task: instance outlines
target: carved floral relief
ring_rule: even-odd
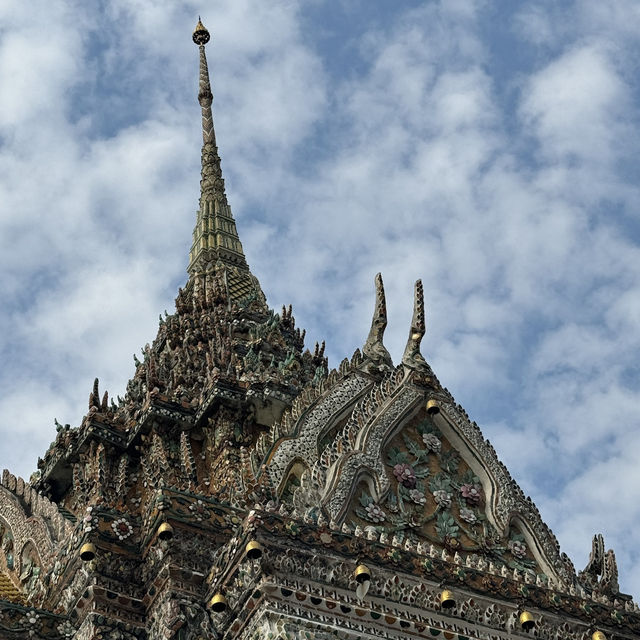
[[[351,512],[353,527],[372,528],[385,532],[401,541],[408,538],[415,542],[426,540],[451,552],[480,554],[496,564],[520,571],[536,571],[536,562],[523,536],[514,525],[505,537],[501,537],[487,517],[485,494],[481,482],[465,461],[442,434],[428,415],[423,413],[406,424],[383,449],[383,459],[391,487],[385,495],[377,496],[365,480],[360,483]]]

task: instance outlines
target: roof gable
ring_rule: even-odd
[[[416,283],[413,319],[402,364],[393,370],[386,360],[368,355],[381,351],[386,312],[381,278],[376,277],[376,308],[364,356],[359,351],[320,387],[300,396],[292,410],[259,441],[252,454],[253,480],[275,498],[289,503],[308,518],[322,518],[340,528],[366,530],[369,534],[409,545],[433,545],[445,554],[457,555],[465,562],[495,565],[500,570],[529,573],[538,581],[567,587],[576,583],[576,571],[566,555],[560,553],[558,542],[531,500],[525,496],[480,430],[441,385],[420,353],[420,343],[425,331],[422,283]]]

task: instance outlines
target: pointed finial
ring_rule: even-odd
[[[412,321],[408,341],[402,358],[402,362],[407,368],[419,371],[430,372],[432,371],[420,352],[420,347],[421,341],[425,334],[425,321],[423,288],[421,280],[417,280],[414,289],[414,308]]]
[[[198,16],[198,22],[194,30],[192,38],[195,44],[200,45],[204,45],[209,42],[210,38],[210,34],[204,26],[201,21],[200,16]]]
[[[213,130],[213,123],[210,109],[213,100],[204,45],[210,40],[210,35],[208,31],[202,23],[199,16],[198,22],[192,36],[194,43],[198,45],[200,50],[200,64],[198,100],[203,110],[203,143],[212,142],[215,144],[215,134]]]
[[[363,366],[367,371],[388,369],[393,367],[391,356],[383,344],[383,338],[387,323],[387,318],[386,301],[382,277],[379,272],[375,277],[376,302],[369,335],[363,347],[363,355],[366,357]]]

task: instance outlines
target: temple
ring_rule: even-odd
[[[415,282],[413,316],[402,361],[396,366],[383,343],[387,317],[383,279],[375,276],[371,330],[361,349],[329,371],[322,344],[308,351],[290,308],[271,310],[245,256],[225,190],[212,116],[213,99],[205,50],[210,35],[199,20],[192,37],[199,50],[199,92],[203,130],[201,189],[185,287],[178,292],[174,313],[161,317],[156,338],[144,348],[123,398],[112,400],[93,383],[86,415],[77,427],[57,424],[57,435],[28,483],[4,470],[0,487],[0,635],[1,639],[150,640],[313,640],[410,639],[499,640],[533,637],[545,640],[630,640],[640,638],[640,611],[631,597],[619,591],[615,555],[596,534],[588,566],[578,573],[530,499],[524,495],[477,426],[441,384],[420,350],[426,324],[422,284]]]

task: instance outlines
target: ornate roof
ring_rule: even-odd
[[[383,343],[387,314],[382,276],[376,275],[373,322],[363,348],[329,372],[323,344],[307,350],[289,306],[278,313],[268,307],[258,281],[249,270],[226,197],[212,120],[212,95],[205,51],[210,35],[199,20],[193,37],[200,55],[199,101],[203,120],[202,181],[187,283],[178,293],[175,312],[160,318],[156,338],[145,346],[123,398],[111,399],[94,382],[86,415],[79,426],[57,425],[57,435],[29,484],[4,471],[0,493],[0,628],[7,638],[287,638],[426,637],[505,639],[524,634],[521,615],[528,614],[540,639],[587,638],[601,629],[611,638],[635,638],[640,634],[640,612],[631,597],[619,592],[615,556],[596,535],[588,567],[578,574],[530,499],[524,495],[481,432],[441,384],[420,350],[426,330],[422,282],[415,283],[413,315],[402,360],[396,367]],[[451,592],[445,606],[441,589]]]

